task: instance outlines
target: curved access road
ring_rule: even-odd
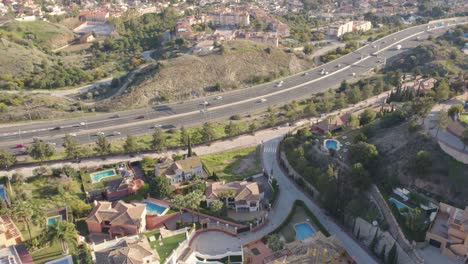
[[[208,121],[223,119],[235,114],[244,114],[264,110],[269,106],[282,105],[293,100],[301,99],[337,86],[344,80],[351,80],[360,78],[393,57],[418,45],[420,41],[431,35],[440,35],[448,29],[457,25],[468,23],[468,17],[448,19],[441,23],[430,23],[409,28],[389,35],[374,42],[364,46],[353,52],[321,66],[283,79],[249,88],[219,94],[223,97],[218,99],[216,95],[176,103],[114,113],[99,114],[92,116],[86,115],[82,117],[63,120],[4,125],[0,126],[0,147],[8,148],[13,152],[18,152],[17,144],[27,145],[31,143],[33,138],[38,138],[61,145],[65,134],[72,133],[83,143],[95,141],[96,133],[101,132],[110,137],[123,137],[127,134],[135,135],[148,133],[156,126],[167,128],[195,125]],[[402,45],[402,49],[396,49],[397,45]],[[202,106],[206,101],[209,106]],[[329,74],[322,74],[323,70]]]

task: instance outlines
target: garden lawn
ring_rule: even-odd
[[[160,234],[159,230],[155,230],[157,231],[152,231],[144,234],[148,239],[148,241],[150,244],[150,246],[158,252],[160,259],[160,263],[164,263],[167,257],[169,257],[173,250],[175,250],[181,242],[185,240],[186,238],[184,233],[163,239],[160,241],[159,238]],[[157,239],[156,240],[152,242],[149,239],[152,235],[153,236]],[[161,241],[164,245],[159,245]]]
[[[467,124],[468,124],[468,114],[462,114],[461,116],[461,120]]]
[[[61,246],[59,242],[57,242],[52,244],[48,247],[45,247],[39,250],[34,252],[31,254],[33,258],[34,263],[39,264],[41,264],[64,256]]]
[[[69,206],[72,201],[85,199],[85,195],[82,190],[80,183],[70,178],[62,178],[50,176],[31,177],[22,184],[12,184],[13,194],[12,201],[15,201],[17,195],[21,194],[26,196],[27,200],[31,207],[37,209],[42,215],[33,216],[34,220],[29,222],[32,239],[44,232],[46,223],[46,211],[53,210],[67,206]],[[17,225],[25,239],[29,241],[29,233],[24,223],[20,222]],[[63,193],[59,193],[58,186],[65,187],[69,189],[64,188]]]
[[[116,173],[117,172],[117,168],[111,167],[107,168],[103,168],[91,173],[82,171],[80,171],[81,177],[85,191],[89,192],[94,190],[101,189],[101,191],[104,187],[104,182],[121,178],[122,176],[119,174],[116,175],[111,177],[107,177],[100,180],[99,182],[93,183],[92,182],[90,174],[101,171],[104,171],[112,168],[116,169]]]
[[[210,173],[215,172],[221,181],[224,180],[227,182],[239,180],[258,174],[262,172],[262,168],[260,160],[259,146],[252,146],[254,147],[241,148],[223,152],[204,156],[201,157],[203,163]]]

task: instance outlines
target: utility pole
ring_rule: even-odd
[[[82,103],[83,102],[79,99],[78,98],[80,105],[82,118],[84,121],[86,128],[86,130],[88,138],[88,143],[91,143],[91,138],[89,132],[88,123],[86,119],[84,117],[84,111]]]

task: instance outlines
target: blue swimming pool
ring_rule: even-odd
[[[113,169],[109,169],[111,170],[107,170],[94,173],[90,175],[91,177],[92,183],[96,183],[100,181],[104,178],[111,177],[116,175],[116,171]]]
[[[325,148],[329,150],[329,149],[338,150],[340,149],[340,146],[339,141],[338,141],[334,139],[326,139],[324,142],[324,144]]]
[[[153,214],[155,213],[159,215],[163,215],[167,212],[168,208],[167,206],[160,205],[156,203],[149,201],[144,201],[145,205],[146,203],[146,208],[149,214],[153,213]]]
[[[401,210],[405,208],[410,208],[407,205],[393,198],[389,198],[389,201],[394,204],[395,204],[398,209]]]
[[[6,192],[5,187],[4,185],[0,185],[0,198],[6,202],[7,201],[6,198]]]
[[[315,232],[315,231],[310,224],[306,223],[295,224],[294,228],[296,232],[296,240],[301,240],[307,237],[312,236]]]
[[[51,226],[55,224],[56,222],[61,221],[62,221],[62,215],[55,215],[57,216],[49,217],[47,219],[47,226]]]

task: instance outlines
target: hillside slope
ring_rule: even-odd
[[[158,70],[148,74],[130,86],[130,92],[115,98],[107,104],[109,108],[114,109],[119,106],[125,106],[132,105],[133,99],[133,107],[139,107],[154,103],[175,100],[183,100],[189,98],[204,96],[212,92],[225,91],[249,86],[266,81],[274,80],[278,77],[296,73],[312,66],[312,62],[298,57],[294,54],[285,52],[279,49],[253,42],[236,40],[226,43],[221,50],[208,55],[185,55],[163,62]]]
[[[0,27],[0,33],[4,34],[6,37],[15,42],[17,41],[23,43],[30,43],[38,47],[46,49],[54,49],[66,45],[69,41],[74,39],[74,35],[71,30],[64,26],[43,21],[34,21],[30,22],[13,22]]]
[[[44,61],[50,63],[49,56],[35,48],[27,48],[21,45],[19,45],[4,38],[0,38],[0,75],[16,75],[33,72],[34,64],[37,65]]]

